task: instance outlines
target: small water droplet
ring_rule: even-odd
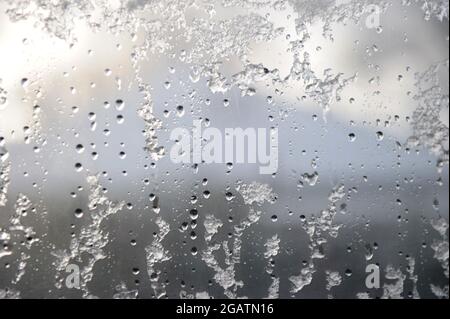
[[[354,133],[350,133],[348,136],[350,142],[354,142],[356,139],[356,135]]]

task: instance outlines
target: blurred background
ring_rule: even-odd
[[[235,226],[247,217],[251,208],[261,211],[260,220],[243,231],[240,260],[233,266],[234,280],[244,283],[235,289],[236,297],[267,298],[272,280],[268,267],[279,281],[279,298],[327,298],[386,297],[387,285],[398,284],[400,297],[437,298],[431,286],[440,287],[448,299],[448,190],[448,44],[448,2],[416,1],[406,4],[375,1],[160,1],[101,1],[91,8],[90,1],[67,2],[66,7],[57,1],[0,1],[0,95],[6,99],[0,106],[0,127],[4,200],[0,208],[0,296],[16,295],[25,298],[121,297],[116,293],[141,298],[199,296],[206,291],[210,297],[225,298],[224,289],[214,278],[217,271],[208,266],[203,254],[211,243],[205,239],[205,216],[212,215],[224,223],[211,242],[236,241]],[[275,175],[260,175],[256,164],[174,164],[167,155],[156,161],[146,149],[145,131],[150,129],[138,112],[147,93],[151,94],[153,115],[162,122],[154,134],[167,153],[174,142],[169,139],[171,130],[178,127],[192,128],[193,119],[201,119],[215,128],[279,128],[279,168]],[[71,242],[89,239],[84,247],[100,248],[105,257],[95,261],[84,291],[57,284],[68,275],[58,264],[55,251],[73,252]],[[338,203],[331,224],[340,226],[337,238],[324,231],[323,258],[311,258],[311,239],[303,226],[330,207],[329,195],[337,185],[343,185],[345,195]],[[110,202],[124,202],[123,209],[104,218],[98,228],[92,227],[96,209],[88,209],[92,190],[86,177],[98,174],[103,196]],[[322,83],[315,88],[319,97],[331,98],[327,113],[310,92],[303,78],[295,79],[292,72],[296,49],[301,60],[309,53],[311,70]],[[277,196],[275,202],[246,203],[236,183],[266,183]],[[260,63],[269,71],[271,77],[260,80],[250,76],[244,81],[251,94],[233,81],[233,75]],[[296,276],[312,261],[315,267],[311,283],[293,293],[291,276]],[[380,266],[381,288],[369,290],[365,284],[367,264]],[[158,239],[170,258],[149,264],[148,249]],[[229,85],[223,92],[211,90],[212,70],[216,64]],[[367,28],[368,5],[374,3],[381,9],[379,28]],[[280,240],[278,253],[270,259],[264,256],[266,241],[276,234]],[[84,267],[92,261],[92,253],[79,251],[66,262]],[[327,68],[344,79],[357,78],[347,83],[327,82],[324,72]],[[334,287],[327,289],[327,272],[337,272],[342,280]],[[168,234],[159,238],[158,216],[171,225]],[[33,236],[13,223],[16,214],[22,215],[21,224],[33,228]],[[227,267],[223,248],[214,253],[222,269]],[[25,195],[31,203],[27,209],[21,209],[19,194]],[[390,264],[402,274],[397,278],[386,271]],[[143,94],[138,85],[144,82],[150,89]],[[146,52],[136,62],[136,54],[142,49]],[[432,226],[441,220],[441,233]],[[311,182],[304,174],[316,176]],[[97,229],[106,241],[97,238]]]

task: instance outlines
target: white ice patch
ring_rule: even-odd
[[[260,205],[266,201],[270,203],[274,203],[277,197],[277,196],[269,185],[256,182],[251,182],[253,183],[247,184],[241,183],[236,186],[236,190],[240,193],[243,198],[246,205],[251,205],[255,203]]]

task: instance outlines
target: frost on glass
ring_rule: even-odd
[[[67,0],[0,0],[0,298],[449,298],[448,232],[449,96],[448,27],[449,3],[441,0]],[[228,147],[230,138],[243,148],[243,153]],[[260,170],[269,164],[263,160],[271,160],[275,171]],[[240,142],[229,132],[247,134]],[[185,129],[184,137],[173,134],[176,129]],[[207,155],[195,146],[209,147]],[[270,140],[262,151],[260,142]],[[197,135],[196,124],[204,135]]]

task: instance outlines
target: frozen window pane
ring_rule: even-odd
[[[448,298],[449,142],[449,57],[448,1],[432,0],[391,1],[377,0],[96,0],[0,0],[0,298]]]

